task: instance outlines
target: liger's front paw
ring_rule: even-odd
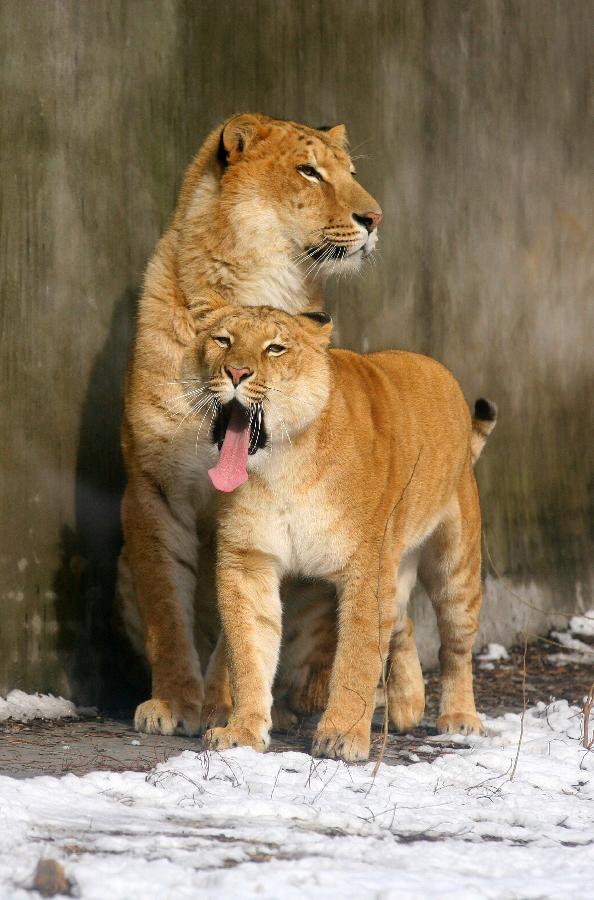
[[[201,706],[199,702],[194,703],[165,700],[153,698],[140,704],[136,709],[134,719],[134,726],[137,731],[152,734],[172,735],[176,732],[190,736],[198,734],[200,730]]]
[[[315,732],[312,745],[312,756],[343,760],[347,762],[360,762],[368,759],[370,750],[370,727],[362,728],[358,727],[342,730],[325,725],[321,722]]]
[[[268,739],[254,733],[251,729],[242,726],[230,725],[226,727],[209,729],[205,734],[203,740],[205,747],[212,750],[221,750],[243,746],[251,747],[258,752],[264,752],[267,748],[269,743]]]
[[[442,714],[437,720],[437,728],[440,733],[448,734],[457,733],[468,735],[472,734],[485,735],[485,731],[479,718],[475,713],[454,712]]]

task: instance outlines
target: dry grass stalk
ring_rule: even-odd
[[[586,750],[590,750],[594,748],[594,727],[590,738],[590,729],[589,725],[590,717],[594,703],[594,681],[584,702],[583,709],[584,722],[583,731],[583,746]]]
[[[384,712],[382,726],[382,739],[377,758],[372,775],[374,781],[385,754],[389,735],[389,703],[387,687],[390,675],[391,661],[386,675],[382,665],[382,689],[384,697]]]
[[[520,722],[520,732],[516,754],[509,779],[509,781],[513,781],[515,775],[520,753],[524,730],[524,722],[527,703],[526,680],[526,665],[528,638],[528,636],[525,632],[524,639],[524,647],[523,660],[522,679],[523,709]]]
[[[405,494],[413,479],[422,451],[421,447],[408,479],[387,518],[385,523],[379,555],[376,594],[376,598],[378,613],[378,651],[381,662],[381,682],[384,699],[384,712],[382,734],[382,741],[372,775],[372,781],[374,780],[385,755],[389,733],[389,702],[387,686],[390,672],[386,673],[386,662],[382,650],[382,624],[380,594],[382,558],[388,529],[391,520],[403,499]]]

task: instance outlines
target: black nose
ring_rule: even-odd
[[[369,211],[362,214],[353,213],[352,216],[354,220],[365,227],[370,234],[379,224],[384,216],[381,212]]]

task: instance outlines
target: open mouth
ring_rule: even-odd
[[[226,404],[220,406],[213,425],[212,436],[212,442],[217,444],[219,451],[222,450],[229,427],[232,421],[234,430],[242,432],[249,428],[248,455],[254,455],[257,450],[265,447],[268,439],[265,431],[262,408],[258,406],[255,412],[246,407],[235,398]]]
[[[249,410],[235,398],[228,403],[220,406],[212,430],[212,441],[217,444],[219,451],[219,461],[209,472],[210,479],[218,490],[229,492],[247,481],[248,477],[246,467],[248,456],[255,454],[257,450],[265,447],[268,439],[264,423],[263,413],[261,404]]]

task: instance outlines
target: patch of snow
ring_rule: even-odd
[[[75,705],[70,701],[51,695],[35,694],[31,695],[19,690],[12,690],[5,699],[0,697],[0,721],[13,720],[20,722],[26,722],[36,719],[56,719],[77,717],[77,711]]]
[[[477,659],[485,662],[489,662],[509,659],[509,655],[505,647],[496,643],[489,643],[485,652],[477,656]]]
[[[532,707],[524,714],[523,735],[514,779],[509,781],[518,747],[522,716],[515,714],[484,720],[488,737],[464,737],[466,745],[429,763],[421,761],[408,766],[350,766],[296,752],[257,754],[247,747],[218,753],[188,751],[155,767],[149,774],[104,772],[26,779],[0,778],[0,896],[29,900],[27,889],[39,857],[57,858],[85,900],[144,898],[236,898],[340,900],[422,900],[429,896],[467,900],[482,898],[563,898],[582,895],[591,878],[591,856],[594,843],[594,753],[586,753],[579,743],[583,718],[579,709],[561,701]]]
[[[590,665],[594,664],[594,648],[573,635],[577,634],[584,636],[594,635],[594,619],[587,618],[593,613],[589,612],[584,616],[578,616],[572,617],[569,623],[568,630],[552,632],[552,638],[571,652],[552,654],[549,658],[553,661],[560,664],[568,663]]]
[[[594,659],[589,649],[589,653],[580,654],[575,652],[567,653],[560,652],[548,655],[549,661],[558,665],[572,664],[575,665],[592,665]]]
[[[570,633],[565,631],[563,632],[553,631],[551,634],[554,639],[568,649],[577,651],[581,653],[585,651],[589,651],[590,647],[585,643],[574,637]]]
[[[591,609],[583,615],[572,617],[569,624],[569,629],[573,634],[578,635],[594,637],[594,609]]]

